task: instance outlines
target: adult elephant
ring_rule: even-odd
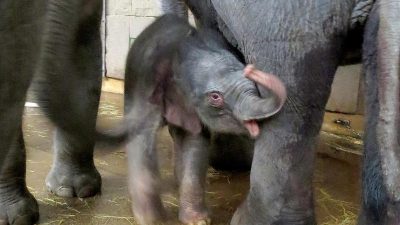
[[[260,0],[249,1],[241,0],[209,0],[197,1],[161,0],[161,6],[164,12],[174,12],[184,16],[186,7],[190,8],[200,26],[207,26],[218,30],[223,33],[227,40],[243,54],[246,63],[253,63],[262,70],[275,74],[281,78],[287,87],[288,97],[285,106],[273,119],[264,123],[259,138],[255,141],[250,180],[250,189],[246,199],[236,211],[230,224],[316,224],[313,206],[312,180],[314,156],[314,144],[322,123],[325,105],[329,96],[333,77],[350,41],[357,40],[355,36],[364,34],[363,53],[365,69],[367,76],[367,115],[368,121],[366,133],[365,156],[363,175],[363,201],[359,224],[398,224],[400,212],[399,161],[399,82],[400,20],[398,16],[400,1],[396,0],[310,0],[302,1],[290,0],[286,1]],[[262,96],[267,94],[260,88]],[[367,20],[364,30],[364,20]]]
[[[2,130],[0,134],[0,224],[34,224],[38,219],[38,206],[36,201],[27,189],[25,181],[25,151],[22,130],[22,117],[27,90],[32,80],[36,81],[33,88],[37,94],[41,106],[57,126],[54,142],[55,159],[51,170],[46,180],[46,184],[49,190],[60,196],[69,197],[89,197],[100,191],[101,178],[94,165],[93,155],[95,124],[100,93],[101,75],[101,42],[99,29],[102,9],[102,0],[1,0],[0,5],[0,126]]]

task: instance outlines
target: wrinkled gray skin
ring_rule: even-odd
[[[399,80],[400,74],[400,1],[381,0],[374,7],[366,26],[365,35],[365,40],[363,46],[364,68],[366,76],[366,96],[367,116],[364,157],[363,174],[363,209],[359,221],[360,225],[369,224],[367,225],[385,224],[392,225],[400,223],[400,188],[399,184],[400,176],[399,169],[400,155],[400,135],[399,131],[400,127],[400,94],[399,96],[400,86]]]
[[[258,0],[254,1],[236,0],[208,0],[198,1],[186,0],[185,2],[197,18],[198,23],[210,24],[212,28],[220,31],[231,44],[239,49],[247,63],[253,63],[262,70],[275,74],[283,80],[288,92],[288,100],[282,110],[271,120],[264,123],[260,135],[255,142],[254,155],[251,166],[250,189],[247,198],[234,214],[231,224],[315,224],[315,217],[313,208],[312,177],[315,139],[321,126],[324,109],[330,90],[333,77],[339,62],[343,60],[346,48],[351,40],[357,40],[357,28],[364,34],[363,48],[362,52],[366,77],[366,89],[367,121],[363,175],[363,190],[362,209],[359,219],[359,224],[399,224],[400,208],[399,204],[400,192],[399,182],[400,178],[399,111],[399,67],[400,35],[399,0],[360,0],[327,0],[291,1]],[[214,143],[222,148],[230,145],[225,143]],[[231,150],[219,150],[227,153]]]
[[[102,1],[98,0],[1,0],[0,5],[0,125],[2,130],[0,134],[0,224],[34,224],[39,218],[37,202],[27,189],[25,181],[25,150],[22,129],[22,117],[27,90],[33,79],[35,84],[33,88],[36,93],[40,105],[55,123],[57,127],[54,140],[54,162],[46,181],[48,189],[59,196],[70,197],[76,196],[81,197],[91,196],[100,191],[101,179],[94,165],[92,156],[94,144],[95,123],[100,92],[101,74],[101,44],[99,31],[102,6]]]
[[[175,144],[175,172],[180,188],[180,220],[186,224],[210,224],[209,217],[204,198],[205,179],[208,163],[208,151],[210,132],[248,134],[243,124],[247,121],[264,119],[273,115],[281,108],[285,99],[280,92],[273,89],[262,99],[254,82],[246,78],[243,71],[244,65],[229,51],[229,47],[219,33],[211,30],[196,31],[186,20],[172,14],[161,17],[143,31],[135,41],[128,55],[125,78],[125,119],[120,131],[129,135],[127,147],[129,166],[129,189],[133,203],[133,211],[140,224],[151,224],[164,218],[165,214],[159,192],[157,155],[155,148],[157,130],[167,124]],[[275,85],[277,81],[285,91],[283,85],[271,74],[269,82]]]

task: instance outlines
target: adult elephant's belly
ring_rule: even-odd
[[[335,39],[341,39],[345,37],[349,28],[352,14],[355,4],[355,0],[340,0],[280,1],[267,0],[259,1],[225,0],[212,0],[213,5],[218,15],[220,28],[229,41],[241,51],[245,57],[247,62],[260,64],[261,68],[268,71],[279,72],[281,67],[287,67],[291,65],[287,61],[291,58],[296,58],[309,52],[320,46],[328,45]],[[291,55],[281,55],[286,52],[280,48],[289,48]]]
[[[355,4],[354,0],[275,1],[271,0],[256,1],[226,0],[211,0],[221,23],[220,30],[232,41],[243,55],[247,63],[252,63],[264,71],[277,75],[284,83],[288,91],[288,101],[282,112],[287,112],[297,114],[304,118],[309,116],[313,109],[321,110],[328,98],[330,85],[344,50],[343,46],[348,36]],[[269,91],[259,86],[260,95],[267,96]],[[322,89],[321,91],[309,89],[312,87],[317,87]]]

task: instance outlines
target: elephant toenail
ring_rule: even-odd
[[[55,194],[61,197],[72,197],[74,196],[74,192],[72,188],[61,186],[57,188],[55,192],[56,192]]]

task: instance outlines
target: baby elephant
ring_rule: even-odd
[[[179,219],[186,224],[210,224],[210,219],[205,205],[204,194],[205,179],[208,162],[209,132],[216,132],[242,134],[247,133],[254,137],[259,133],[257,121],[272,116],[280,110],[286,98],[286,92],[282,83],[273,75],[264,73],[251,66],[246,67],[229,51],[229,47],[219,34],[209,30],[196,30],[184,20],[172,15],[166,15],[159,18],[142,32],[131,48],[127,60],[125,80],[125,114],[124,125],[118,129],[128,137],[127,151],[129,166],[129,189],[133,203],[133,211],[140,224],[152,224],[165,216],[164,208],[159,193],[157,156],[155,146],[157,129],[168,124],[175,146],[175,173],[180,185],[180,206]],[[271,95],[261,99],[256,83],[267,89]]]

